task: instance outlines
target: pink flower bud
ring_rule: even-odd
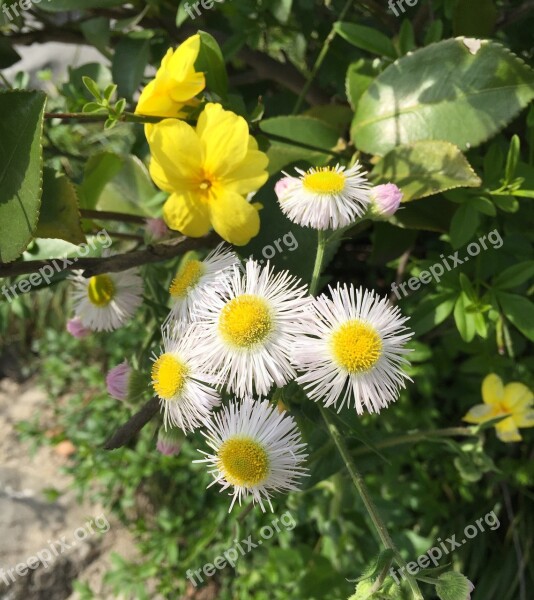
[[[80,317],[75,317],[68,320],[66,325],[66,329],[72,336],[76,338],[81,339],[87,336],[91,333],[91,330],[85,327],[81,321]]]
[[[164,239],[169,236],[170,231],[162,218],[147,218],[146,221],[146,225],[145,229],[146,235],[148,241],[156,241]]]
[[[370,193],[371,203],[371,211],[374,215],[386,218],[391,217],[398,209],[401,203],[403,195],[402,191],[393,183],[388,183],[377,186],[371,189]]]
[[[122,363],[121,363],[109,371],[106,378],[106,385],[109,395],[118,400],[126,400],[128,397],[128,392],[129,380],[131,372],[131,368],[126,360]]]
[[[182,431],[178,428],[173,428],[166,430],[162,427],[158,433],[158,438],[156,446],[157,450],[162,454],[168,456],[175,456],[180,453],[185,437]]]

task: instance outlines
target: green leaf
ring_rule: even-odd
[[[421,140],[443,140],[453,143],[463,150],[477,146],[494,135],[511,121],[534,97],[534,73],[523,61],[499,44],[489,41],[477,42],[465,39],[449,39],[416,51],[400,59],[386,69],[371,85],[361,98],[351,130],[352,139],[359,150],[373,154],[384,155],[395,147]]]
[[[389,37],[377,30],[373,28],[346,22],[335,22],[334,29],[338,35],[354,46],[379,56],[385,56],[391,58],[396,58],[397,54],[393,45]]]
[[[511,140],[509,151],[507,157],[505,173],[505,185],[511,183],[514,178],[520,156],[520,137],[514,134]]]
[[[458,2],[454,11],[453,24],[454,35],[458,36],[461,35],[480,38],[484,38],[491,37],[497,20],[498,13],[493,0],[469,0],[469,2]]]
[[[119,155],[109,152],[105,152],[94,156],[88,161],[83,180],[79,187],[80,201],[80,206],[84,208],[104,210],[135,214],[141,216],[158,216],[152,208],[150,202],[159,192],[154,186],[145,166],[138,157],[130,155]]]
[[[11,43],[7,40],[3,39],[0,39],[0,69],[4,69],[9,67],[18,62],[21,58],[17,51],[13,48]]]
[[[454,317],[458,331],[465,342],[472,342],[476,332],[475,324],[474,313],[468,311],[471,309],[472,303],[466,294],[462,291],[456,302],[454,310]]]
[[[474,197],[469,199],[469,204],[480,213],[490,216],[496,216],[497,212],[495,205],[488,199],[484,197],[480,196],[478,197]]]
[[[518,286],[528,281],[534,277],[534,260],[528,260],[509,267],[497,275],[493,281],[493,287],[501,289],[510,289]]]
[[[46,97],[43,92],[17,91],[0,92],[0,141],[0,262],[10,262],[19,257],[25,249],[30,241],[38,221],[42,188],[41,184],[42,172],[42,141],[43,119]]]
[[[468,579],[463,574],[452,571],[444,573],[438,577],[438,582],[436,585],[436,593],[441,600],[467,600],[474,587]]]
[[[86,238],[81,228],[76,192],[71,182],[63,175],[57,176],[53,169],[45,168],[43,174],[43,188],[40,215],[37,227],[34,234],[35,237],[61,239],[77,245],[85,242]]]
[[[458,249],[472,239],[476,232],[480,223],[480,213],[468,202],[467,202],[460,205],[456,211],[451,222],[450,233],[451,244],[454,249]]]
[[[226,98],[228,90],[228,78],[224,58],[217,42],[209,33],[203,31],[199,31],[201,41],[199,54],[195,66],[196,70],[205,73],[207,90],[218,94],[222,99]]]
[[[110,20],[105,17],[95,17],[84,21],[80,24],[80,28],[87,41],[101,52],[105,56],[109,56],[108,48],[110,41]]]
[[[404,55],[414,50],[417,46],[415,40],[415,35],[413,27],[410,20],[404,18],[399,34],[398,43],[401,55]]]
[[[126,98],[131,101],[141,82],[150,56],[150,40],[147,36],[142,37],[132,35],[121,38],[116,47],[112,63],[112,71],[113,79],[118,87],[118,94]]]
[[[83,180],[79,187],[80,197],[80,207],[87,209],[94,209],[105,186],[120,170],[122,165],[121,157],[110,152],[106,152],[94,155],[86,163]]]
[[[361,59],[349,65],[347,72],[345,85],[346,94],[349,102],[353,109],[356,108],[361,97],[381,71],[379,69],[372,60]]]
[[[264,120],[260,124],[260,130],[266,133],[277,135],[294,141],[312,145],[319,148],[332,149],[337,145],[338,133],[335,128],[318,119],[304,116],[283,116]],[[278,173],[282,168],[291,163],[301,160],[305,160],[311,164],[319,166],[326,164],[331,158],[328,154],[304,148],[291,144],[276,141],[272,141],[267,153],[270,161],[268,169],[270,174]]]
[[[518,295],[505,292],[497,292],[497,298],[507,319],[526,337],[530,340],[534,342],[534,303],[524,297]]]
[[[402,204],[402,210],[400,210],[392,217],[391,222],[397,225],[405,228],[441,232],[447,232],[450,227],[450,223],[455,210],[454,205],[441,196],[435,196],[431,201],[421,200]]]
[[[58,12],[78,10],[84,10],[102,8],[109,8],[125,4],[123,0],[46,0],[46,2],[42,2],[39,6],[39,8],[47,12]]]
[[[82,80],[84,85],[94,98],[99,101],[103,98],[97,84],[94,80],[87,76],[82,76]]]
[[[376,179],[376,183],[393,182],[401,188],[404,194],[403,202],[407,202],[458,187],[477,187],[482,184],[465,157],[457,147],[447,142],[439,141],[421,141],[410,145],[400,146],[395,148],[378,161],[371,173],[371,178]]]

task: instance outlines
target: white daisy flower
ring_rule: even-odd
[[[410,362],[403,356],[411,351],[404,346],[414,334],[403,324],[409,319],[402,316],[398,307],[394,307],[371,291],[344,286],[330,289],[331,299],[324,294],[316,298],[312,306],[313,319],[303,324],[303,336],[299,337],[293,348],[293,361],[298,370],[304,373],[297,378],[311,399],[323,401],[325,406],[339,407],[338,412],[345,404],[354,406],[358,414],[362,414],[365,407],[370,413],[379,412],[397,399],[400,389],[405,387],[405,379],[412,380],[403,372],[403,366]]]
[[[191,325],[184,330],[179,331],[178,327],[166,327],[162,328],[163,346],[159,355],[153,353],[152,380],[152,386],[160,401],[165,428],[178,427],[186,433],[204,425],[205,421],[209,418],[212,408],[220,403],[219,394],[209,384],[215,384],[215,378],[204,371],[202,356],[203,349],[197,342],[196,325]]]
[[[170,286],[169,290],[173,303],[171,311],[165,322],[167,324],[172,317],[179,322],[189,322],[191,318],[191,308],[199,299],[207,288],[219,285],[224,280],[229,269],[239,264],[239,260],[235,253],[226,248],[223,242],[202,261],[194,259],[184,261]]]
[[[265,268],[261,268],[257,261],[249,260],[245,266],[245,274],[235,267],[229,279],[218,288],[212,288],[196,307],[194,317],[200,324],[201,338],[198,342],[202,345],[206,363],[219,375],[220,383],[227,382],[227,388],[241,398],[256,394],[265,396],[274,384],[281,387],[297,374],[290,363],[290,347],[299,329],[298,321],[305,318],[305,310],[311,301],[306,286],[300,285],[300,281],[285,271],[274,274],[268,262]]]
[[[112,331],[118,329],[130,319],[142,302],[143,282],[136,268],[118,273],[101,274],[86,278],[82,275],[82,271],[74,271],[70,278],[74,284],[73,297],[75,314],[80,320],[83,326],[95,331]]]
[[[308,455],[302,452],[306,445],[301,443],[300,434],[293,418],[284,412],[280,412],[266,400],[256,400],[247,399],[240,403],[232,403],[213,416],[206,425],[207,431],[202,431],[213,453],[200,452],[207,457],[193,462],[206,463],[211,467],[210,473],[215,479],[208,487],[217,483],[222,486],[221,492],[231,487],[232,502],[229,511],[231,511],[237,499],[240,505],[241,500],[251,495],[254,503],[258,503],[265,513],[264,500],[273,511],[271,497],[273,493],[298,490],[297,479],[307,474],[307,469],[300,466]]]
[[[278,182],[276,189],[279,204],[282,211],[292,221],[302,226],[322,230],[331,229],[335,230],[349,226],[358,218],[363,217],[370,202],[369,190],[370,184],[367,180],[360,164],[357,162],[347,170],[344,166],[312,168],[306,172],[300,169],[295,169],[301,177],[293,177],[288,175]]]

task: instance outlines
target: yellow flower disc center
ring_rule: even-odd
[[[104,275],[97,275],[90,278],[88,285],[88,300],[94,305],[98,307],[105,307],[112,301],[115,295],[115,286],[111,277],[108,275],[102,274]]]
[[[212,186],[212,184],[210,180],[204,179],[200,184],[200,189],[204,191],[209,190]]]
[[[205,268],[202,262],[197,260],[191,260],[182,268],[172,282],[169,291],[173,298],[184,298],[188,294],[190,290],[196,286],[205,272]]]
[[[152,386],[158,396],[165,400],[171,400],[175,395],[180,393],[184,389],[189,369],[172,354],[166,353],[160,356],[154,363],[152,367]]]
[[[316,194],[333,194],[340,193],[344,190],[345,184],[345,177],[343,173],[336,171],[331,168],[327,167],[311,173],[306,174],[303,179],[303,186],[309,191]]]
[[[219,319],[219,330],[224,339],[230,344],[242,348],[249,348],[264,341],[273,328],[272,320],[269,307],[265,300],[257,296],[244,294],[229,301],[222,310]]]
[[[233,485],[251,487],[260,484],[265,481],[269,474],[269,457],[264,447],[252,438],[236,436],[228,439],[221,446],[218,452],[218,468],[224,476],[227,481]]]
[[[370,325],[354,319],[343,324],[332,334],[331,342],[334,359],[342,368],[350,373],[362,373],[371,369],[378,361],[382,353],[383,346],[381,338],[377,331]]]

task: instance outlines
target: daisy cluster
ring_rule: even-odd
[[[200,429],[209,448],[198,461],[207,465],[215,483],[232,495],[231,507],[249,495],[264,511],[274,493],[296,490],[300,479],[307,474],[304,465],[307,454],[294,418],[270,400],[272,391],[296,380],[310,399],[339,411],[347,406],[359,413],[378,413],[396,399],[408,378],[403,368],[408,364],[406,344],[412,336],[400,311],[371,291],[340,284],[314,299],[305,285],[287,271],[276,272],[269,262],[264,266],[251,258],[243,263],[223,242],[203,260],[187,255],[169,286],[172,307],[162,326],[162,347],[152,355],[151,386],[160,403],[164,423],[157,447],[168,456],[178,453],[184,436]],[[380,191],[371,190],[358,164],[347,170],[342,167],[313,169],[296,177],[285,176],[276,188],[281,209],[295,222],[318,229],[342,229],[365,215]],[[97,275],[86,281],[81,274],[74,275],[76,313],[82,327],[98,330],[113,330],[131,315],[141,301],[142,285],[138,273],[127,272],[120,274]],[[107,384],[111,394],[120,399],[127,397],[132,368],[125,362],[110,373]]]

